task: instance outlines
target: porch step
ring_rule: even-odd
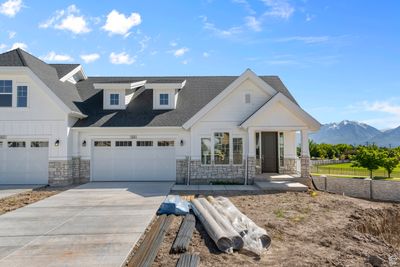
[[[304,192],[308,190],[308,187],[302,184],[297,182],[285,181],[255,181],[255,185],[259,187],[261,189],[265,191],[271,191],[290,192]]]

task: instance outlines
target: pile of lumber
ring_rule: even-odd
[[[195,216],[192,214],[187,214],[183,220],[175,240],[173,244],[171,249],[171,253],[183,253],[187,251],[190,243],[190,241],[194,231],[196,222]]]
[[[176,267],[196,267],[198,266],[200,261],[200,257],[197,255],[186,253],[179,258],[179,259],[177,263]]]

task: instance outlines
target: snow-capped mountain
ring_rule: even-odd
[[[383,133],[375,128],[364,123],[353,121],[345,120],[339,123],[334,123],[324,124],[319,131],[310,135],[310,139],[317,143],[321,143],[338,144],[342,143],[349,144],[364,144],[367,142],[371,142],[372,138],[385,133]]]
[[[375,136],[369,140],[369,141],[377,144],[381,146],[391,147],[395,147],[400,146],[400,126],[394,129],[388,130],[387,130]]]

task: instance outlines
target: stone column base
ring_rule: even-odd
[[[310,177],[310,158],[305,156],[302,156],[301,159],[301,177],[307,178]]]

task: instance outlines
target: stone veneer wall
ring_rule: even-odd
[[[73,170],[72,165],[73,167],[73,161],[71,160],[51,160],[53,161],[49,161],[48,170],[48,179],[50,185],[65,185],[72,184],[73,182]]]
[[[177,159],[176,162],[176,184],[185,184],[187,183],[188,169],[188,158],[184,159]]]
[[[216,165],[212,163],[211,165],[202,165],[200,160],[190,160],[190,184],[208,184],[213,182],[222,181],[226,182],[233,183],[243,184],[245,179],[245,162],[240,165],[233,165],[232,163],[225,165]]]
[[[257,159],[254,157],[248,157],[248,165],[247,169],[248,177],[248,184],[250,185],[254,184],[255,177],[258,173],[257,174],[259,168],[260,171],[261,174],[261,168],[260,168],[255,167],[257,166]]]
[[[308,178],[310,177],[310,159],[311,158],[302,156],[301,159],[301,177]]]
[[[279,173],[284,174],[293,174],[297,173],[296,163],[296,159],[292,158],[284,158],[284,166],[280,166]]]
[[[339,194],[343,194],[348,196],[369,199],[387,201],[393,201],[400,202],[400,182],[392,181],[385,181],[365,179],[338,178],[330,177],[313,177],[313,180],[317,188],[317,189],[334,193]]]

